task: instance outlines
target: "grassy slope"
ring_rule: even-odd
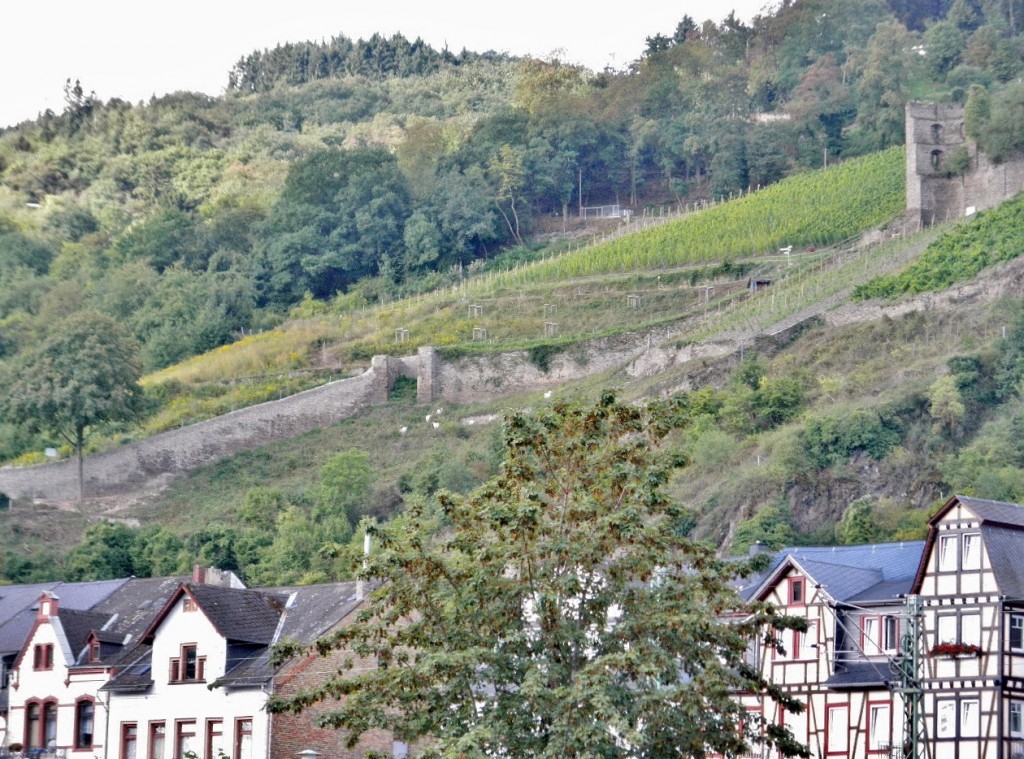
[[[463,490],[493,472],[497,424],[462,426],[455,419],[464,415],[499,414],[503,408],[544,403],[537,394],[463,408],[448,407],[440,431],[423,423],[423,411],[406,398],[327,429],[200,469],[159,496],[126,511],[109,514],[151,524],[170,522],[182,535],[219,521],[230,523],[245,491],[256,486],[277,487],[299,499],[315,484],[319,467],[331,453],[354,446],[371,452],[379,473],[374,506],[382,514],[397,502],[396,492],[432,476]],[[940,311],[835,330],[813,329],[791,346],[765,359],[770,376],[797,376],[808,390],[805,417],[845,413],[926,389],[952,355],[987,350],[1019,304],[999,303],[959,309],[955,315]],[[909,447],[876,466],[870,476],[847,469],[827,472],[813,483],[794,481],[788,459],[800,421],[750,438],[721,431],[691,436],[695,465],[673,485],[677,496],[698,514],[698,535],[717,541],[728,540],[729,525],[768,504],[787,499],[795,503],[797,527],[835,522],[840,508],[862,492],[921,505],[933,496],[939,480],[929,472],[928,452]],[[488,291],[495,305],[523,312],[523,304],[551,302],[560,293],[575,315],[591,310],[615,329],[624,327],[615,320],[652,318],[650,314],[630,314],[621,306],[625,293],[642,291],[651,296],[655,309],[667,309],[689,285],[689,269],[661,273],[639,272],[516,288],[508,282],[522,273],[510,273],[450,294],[425,296],[417,303],[394,304],[360,316],[364,322],[375,321],[377,331],[389,330],[404,308],[462,309]],[[863,280],[919,250],[922,243],[912,240],[862,253],[847,247],[807,255],[790,267],[775,261],[777,301],[792,298],[789,313],[821,296],[813,282],[831,280],[832,291]],[[625,396],[637,398],[687,384],[723,384],[735,357],[716,365],[701,362],[646,381],[625,381],[624,377],[598,376],[565,390],[579,396],[591,396],[603,387],[618,386]],[[41,520],[58,520],[66,527],[58,541],[73,540],[86,515],[57,515],[41,512],[7,534],[4,544],[33,543],[42,532]],[[759,327],[783,313],[758,312],[755,299],[744,298],[714,314],[700,328],[704,333],[759,318]],[[358,323],[353,314],[301,321],[289,326],[324,355],[339,355],[327,329],[333,322]],[[189,375],[217,377],[211,366],[224,354],[243,355],[252,348],[241,345],[165,373],[187,387]],[[248,339],[257,346],[268,340],[289,342],[280,334]],[[105,504],[94,504],[93,518],[103,512]]]

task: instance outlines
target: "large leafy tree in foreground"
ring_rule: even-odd
[[[321,724],[344,729],[353,745],[366,730],[385,727],[405,741],[423,741],[423,755],[439,757],[702,757],[714,753],[745,754],[751,741],[775,744],[787,755],[806,754],[783,727],[757,724],[730,695],[739,690],[764,693],[791,709],[799,708],[743,661],[748,644],[769,630],[799,624],[762,605],[743,603],[729,582],[750,567],[717,559],[712,551],[683,537],[687,514],[665,497],[661,488],[680,461],[663,443],[687,419],[685,400],[634,408],[607,396],[591,408],[560,405],[534,415],[515,413],[505,422],[506,459],[501,474],[466,500],[442,495],[440,516],[416,509],[375,532],[380,546],[364,571],[383,581],[357,622],[316,644],[324,655],[343,650],[378,659],[378,669],[358,674],[344,670],[315,690],[270,699],[272,712],[297,711],[316,706]],[[279,653],[283,659],[300,651],[287,645]]]
[[[141,409],[142,391],[138,383],[141,372],[138,346],[114,319],[98,313],[81,312],[71,316],[57,327],[38,349],[22,356],[3,372],[4,393],[0,398],[0,418],[33,431],[44,430],[58,436],[74,448],[77,454],[79,501],[84,497],[83,462],[83,445],[90,432],[100,425],[134,419]]]

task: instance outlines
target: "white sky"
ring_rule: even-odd
[[[285,42],[316,40],[342,34],[352,39],[400,32],[410,39],[419,37],[437,49],[505,52],[543,57],[557,51],[561,59],[598,70],[610,65],[620,69],[641,55],[647,35],[671,34],[685,13],[696,19],[721,21],[733,8],[744,21],[776,3],[769,0],[649,0],[637,6],[627,2],[554,0],[515,0],[506,3],[483,0],[297,0],[273,3],[262,0],[53,0],[35,3],[13,1],[6,4],[0,46],[0,126],[12,125],[50,108],[58,113],[64,109],[63,86],[66,78],[80,79],[86,91],[93,91],[104,101],[114,96],[132,102],[178,90],[193,90],[215,95],[223,93],[229,69],[243,54]]]

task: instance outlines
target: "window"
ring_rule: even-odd
[[[33,650],[33,670],[50,670],[53,666],[53,644],[36,644]]]
[[[800,644],[799,658],[806,660],[817,658],[818,633],[816,620],[808,620],[808,630],[799,636]]]
[[[137,723],[122,723],[121,728],[121,759],[136,759],[137,755],[137,750],[138,728]]]
[[[966,613],[961,615],[951,614],[938,616],[936,629],[935,644],[948,643],[959,643],[980,646],[981,642],[981,619],[979,613]]]
[[[977,699],[965,699],[960,702],[960,737],[967,738],[978,737],[980,734],[980,701]]]
[[[956,702],[952,700],[937,701],[936,720],[936,738],[951,738],[955,737]]]
[[[848,750],[848,706],[827,706],[826,727],[826,750],[828,754],[846,754]]]
[[[963,535],[963,551],[962,555],[961,568],[965,570],[976,570],[981,568],[981,535],[978,533],[969,533]]]
[[[214,759],[226,753],[223,741],[223,721],[220,719],[207,719],[206,727],[205,755],[207,759]]]
[[[151,722],[149,726],[149,740],[148,759],[164,759],[166,752],[166,724],[162,721],[157,722]]]
[[[24,745],[26,749],[37,748],[44,748],[56,745],[57,701],[53,699],[41,702],[36,700],[25,702],[25,722]]]
[[[54,701],[48,701],[43,703],[43,741],[41,745],[48,748],[56,745],[57,711],[57,703]]]
[[[40,748],[40,715],[41,707],[38,702],[28,702],[25,708],[26,715],[25,720],[25,732],[23,744],[26,749]]]
[[[975,738],[980,735],[980,703],[978,698],[964,698],[959,700],[953,699],[941,700],[937,702],[936,719],[936,737],[942,739]]]
[[[890,748],[891,740],[891,708],[889,703],[874,703],[869,705],[868,748],[869,752],[886,752]]]
[[[803,605],[805,602],[805,588],[804,579],[802,578],[789,578],[789,584],[788,603],[791,605]]]
[[[979,613],[969,613],[960,616],[960,635],[959,642],[966,644],[981,646],[981,618]]]
[[[186,596],[183,600],[183,604],[182,606],[183,612],[195,612],[198,608],[196,603],[194,599],[190,596]]]
[[[889,652],[898,650],[900,646],[898,617],[892,616],[885,616],[883,619],[883,642],[882,646],[884,651]]]
[[[253,748],[252,744],[253,728],[253,723],[251,718],[242,718],[236,720],[235,727],[235,750],[233,759],[253,759]]]
[[[1009,646],[1011,650],[1018,651],[1024,650],[1024,614],[1012,614],[1009,620]]]
[[[937,143],[942,142],[942,125],[936,123],[931,125],[932,142]]]
[[[870,655],[880,653],[880,647],[881,621],[880,617],[874,616],[862,617],[862,649],[864,653]]]
[[[180,656],[170,660],[170,671],[169,678],[170,682],[199,682],[204,680],[206,656],[198,656],[196,644],[186,644],[181,646]]]
[[[1009,734],[1011,738],[1024,738],[1024,701],[1011,701],[1009,705]]]
[[[943,151],[937,149],[932,151],[931,152],[931,166],[933,170],[937,170],[941,168],[943,161]]]
[[[93,745],[95,705],[92,699],[82,699],[76,702],[75,711],[75,736],[74,749],[90,749]]]
[[[91,664],[100,661],[101,647],[100,641],[94,638],[89,641],[88,660]]]
[[[958,535],[944,535],[939,537],[939,560],[938,571],[942,572],[949,571],[956,571],[958,564],[958,557],[957,553],[958,545]]]
[[[198,753],[200,748],[196,740],[196,720],[182,720],[175,723],[175,746],[174,759],[183,759],[188,752]]]

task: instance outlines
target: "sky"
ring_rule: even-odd
[[[698,20],[721,21],[732,9],[744,21],[777,4],[767,0],[648,0],[639,7],[626,3],[525,0],[504,3],[481,0],[376,0],[267,2],[263,0],[51,0],[46,3],[13,2],[4,10],[4,30],[0,47],[0,127],[34,118],[45,109],[64,110],[64,81],[80,79],[86,92],[94,91],[103,102],[114,96],[134,103],[180,89],[222,95],[231,66],[246,53],[281,43],[323,39],[342,34],[352,39],[399,32],[411,39],[418,37],[437,49],[503,52],[545,58],[554,53],[562,60],[595,69],[623,68],[642,54],[645,38],[658,33],[670,35],[685,13]]]

